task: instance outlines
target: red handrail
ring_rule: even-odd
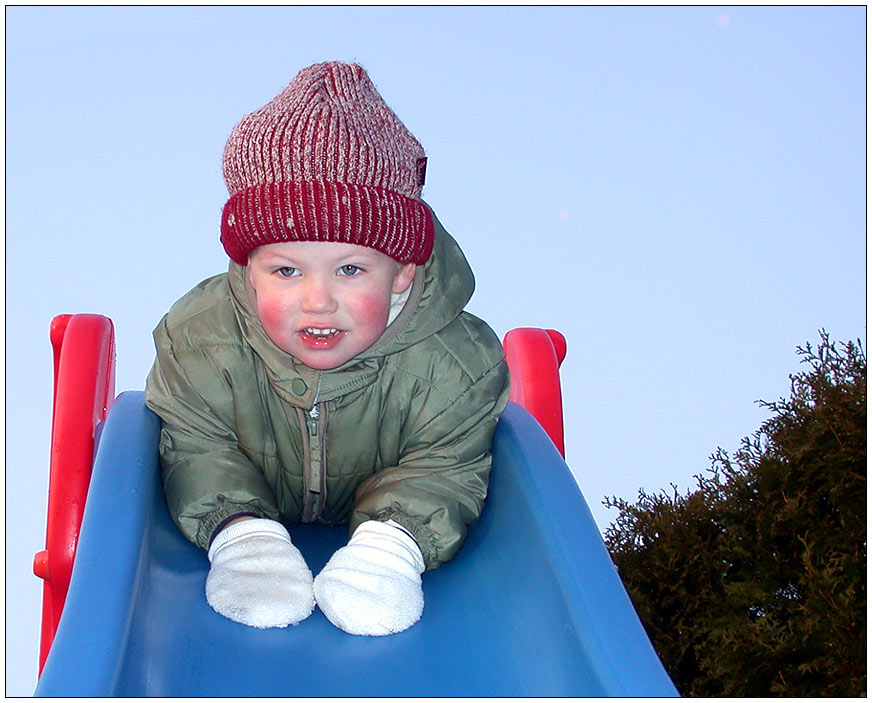
[[[91,473],[97,427],[104,418],[114,398],[115,368],[114,329],[110,319],[99,315],[77,314],[56,316],[51,323],[50,336],[54,354],[54,382],[46,540],[46,549],[35,555],[33,568],[36,575],[44,580],[39,669],[41,673],[55,634],[68,590]]]
[[[559,374],[559,368],[566,355],[567,345],[564,337],[559,331],[534,328],[515,328],[504,336],[503,344],[511,378],[510,400],[523,406],[542,426],[562,455],[565,456],[562,399]]]

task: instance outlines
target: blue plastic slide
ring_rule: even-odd
[[[207,556],[185,540],[169,519],[159,478],[157,448],[160,420],[144,406],[143,392],[124,392],[117,398],[101,431],[66,604],[35,694],[42,696],[669,696],[678,695],[656,655],[623,588],[576,482],[551,440],[527,411],[511,402],[497,428],[489,498],[481,518],[471,528],[467,542],[456,559],[424,577],[425,610],[421,621],[405,632],[385,637],[349,636],[331,625],[319,610],[296,627],[262,630],[246,627],[215,614],[204,600]],[[307,525],[291,533],[315,574],[346,539],[346,529]]]

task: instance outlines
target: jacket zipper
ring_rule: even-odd
[[[306,415],[304,423],[306,434],[306,445],[308,450],[305,454],[304,479],[304,497],[302,522],[314,522],[320,519],[326,500],[326,486],[325,437],[327,414],[326,404],[318,404],[316,390],[316,397],[312,408]]]

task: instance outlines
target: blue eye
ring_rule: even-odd
[[[345,276],[352,276],[362,271],[358,266],[350,264],[343,266],[339,269],[340,273]]]
[[[299,274],[298,269],[291,267],[282,267],[276,270],[278,274],[283,277],[291,277],[295,276]]]

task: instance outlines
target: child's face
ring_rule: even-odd
[[[273,343],[311,368],[322,370],[336,368],[370,347],[386,329],[392,293],[401,293],[411,285],[416,269],[415,264],[400,264],[377,250],[353,244],[303,241],[267,244],[257,248],[249,256],[249,277],[256,296],[257,312],[263,328]]]

